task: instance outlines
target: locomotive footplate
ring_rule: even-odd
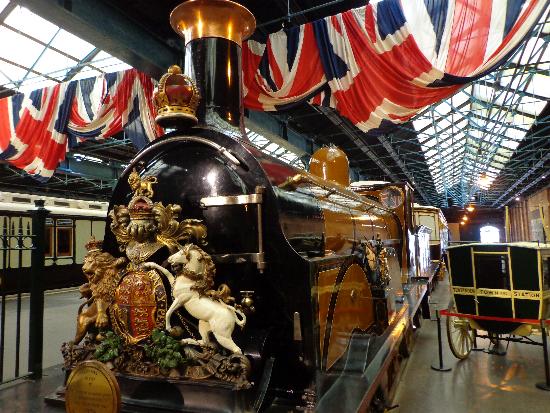
[[[347,352],[344,356],[334,367],[332,377],[326,380],[332,382],[328,388],[323,388],[324,395],[320,398],[315,410],[319,412],[344,411],[363,411],[369,406],[375,395],[380,390],[387,395],[391,394],[391,388],[399,368],[399,353],[400,345],[411,325],[410,308],[410,302],[406,301],[402,304],[397,304],[396,312],[382,335],[373,334],[366,337],[358,334],[353,335]],[[360,361],[356,356],[360,354],[364,355]]]

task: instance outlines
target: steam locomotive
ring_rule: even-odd
[[[136,156],[121,177],[110,200],[109,211],[130,201],[133,191],[127,180],[134,169],[143,177],[156,177],[154,201],[181,206],[181,218],[200,220],[208,230],[206,250],[216,264],[216,283],[226,283],[248,313],[246,329],[234,333],[235,341],[252,363],[252,386],[244,404],[207,396],[221,390],[214,384],[193,387],[202,397],[185,396],[185,411],[205,410],[212,411],[263,410],[276,407],[336,411],[349,411],[370,406],[374,410],[383,409],[398,363],[397,353],[407,354],[410,349],[412,322],[426,291],[425,285],[410,283],[416,271],[416,236],[412,218],[412,189],[406,185],[388,185],[369,189],[360,185],[350,186],[347,157],[335,147],[323,148],[312,157],[309,172],[302,171],[263,153],[247,142],[242,124],[240,41],[253,31],[254,19],[246,9],[234,2],[218,1],[189,1],[175,8],[171,18],[173,27],[186,36],[185,70],[195,82],[201,97],[197,107],[198,126],[188,125],[193,116],[193,85],[175,69],[162,79],[158,89],[164,94],[157,102],[160,124],[177,129],[153,142]],[[120,253],[108,217],[102,250],[118,257]]]

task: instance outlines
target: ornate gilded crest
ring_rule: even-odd
[[[198,240],[204,245],[206,236],[206,228],[199,220],[189,220],[177,221],[182,207],[172,204],[165,206],[161,203],[151,201],[154,194],[153,186],[159,180],[152,176],[140,176],[134,168],[128,179],[133,195],[128,205],[116,205],[109,215],[111,219],[111,229],[116,237],[121,251],[125,253],[129,261],[126,274],[116,289],[114,303],[111,310],[112,323],[114,331],[129,343],[136,343],[148,337],[155,328],[160,328],[164,325],[167,308],[167,295],[157,269],[144,269],[143,263],[148,260],[159,250],[166,248],[170,254],[180,248],[180,242],[185,243],[191,239]]]
[[[159,202],[154,203],[151,199],[154,195],[153,184],[157,182],[155,177],[146,177],[140,178],[135,168],[130,175],[128,181],[133,191],[134,195],[128,205],[116,205],[109,214],[111,221],[110,227],[118,242],[121,252],[125,252],[132,263],[137,264],[147,261],[154,253],[164,246],[168,248],[170,252],[175,252],[181,245],[193,240],[202,246],[206,245],[206,228],[200,220],[193,219],[177,220],[182,208],[178,205],[172,204],[165,206]]]
[[[206,226],[199,220],[191,219],[179,220],[181,206],[154,202],[154,186],[159,180],[153,176],[142,176],[134,169],[128,179],[133,195],[128,205],[115,205],[109,214],[111,221],[110,227],[117,240],[120,251],[126,256],[117,258],[101,250],[101,242],[93,240],[87,244],[88,252],[83,269],[90,282],[92,293],[88,294],[90,307],[84,311],[79,310],[79,321],[82,319],[75,341],[64,344],[62,349],[67,367],[72,367],[80,361],[95,358],[104,362],[111,362],[118,372],[150,376],[168,375],[182,379],[197,379],[214,378],[233,383],[239,388],[249,388],[250,362],[231,335],[235,327],[242,328],[246,325],[246,316],[242,307],[236,304],[228,285],[222,284],[214,289],[215,266],[209,254],[201,248],[206,245]],[[189,324],[178,314],[181,324],[187,331],[185,336],[181,327],[172,328],[170,317],[177,309],[198,320],[200,338],[189,328]],[[162,277],[170,283],[173,300],[168,309],[169,300]],[[166,257],[173,273],[159,265]],[[90,335],[80,344],[84,336],[91,331],[99,334]]]

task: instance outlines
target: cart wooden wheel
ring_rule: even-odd
[[[469,319],[453,316],[447,316],[447,335],[450,348],[453,355],[459,359],[466,359],[469,355],[472,349],[474,341],[474,331],[470,326]],[[454,305],[449,306],[449,312],[456,312]]]

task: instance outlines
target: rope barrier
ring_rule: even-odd
[[[543,350],[545,377],[545,381],[543,382],[536,383],[536,387],[542,390],[550,391],[550,362],[548,354],[547,325],[550,321],[550,320],[545,320],[518,318],[513,318],[490,316],[484,316],[468,314],[457,313],[446,310],[436,310],[437,319],[438,335],[439,365],[437,366],[432,365],[431,368],[438,371],[449,371],[451,368],[447,368],[443,365],[442,348],[442,340],[441,335],[440,316],[450,316],[471,319],[489,321],[494,321],[514,323],[535,324],[539,324],[542,332],[542,341],[541,345]],[[476,334],[474,330],[474,348]]]
[[[490,316],[485,316],[459,313],[451,312],[448,310],[440,310],[439,314],[443,316],[451,316],[472,319],[484,320],[489,321],[498,321],[514,323],[541,324],[541,322],[550,323],[550,320],[527,319],[521,318],[500,317]]]

